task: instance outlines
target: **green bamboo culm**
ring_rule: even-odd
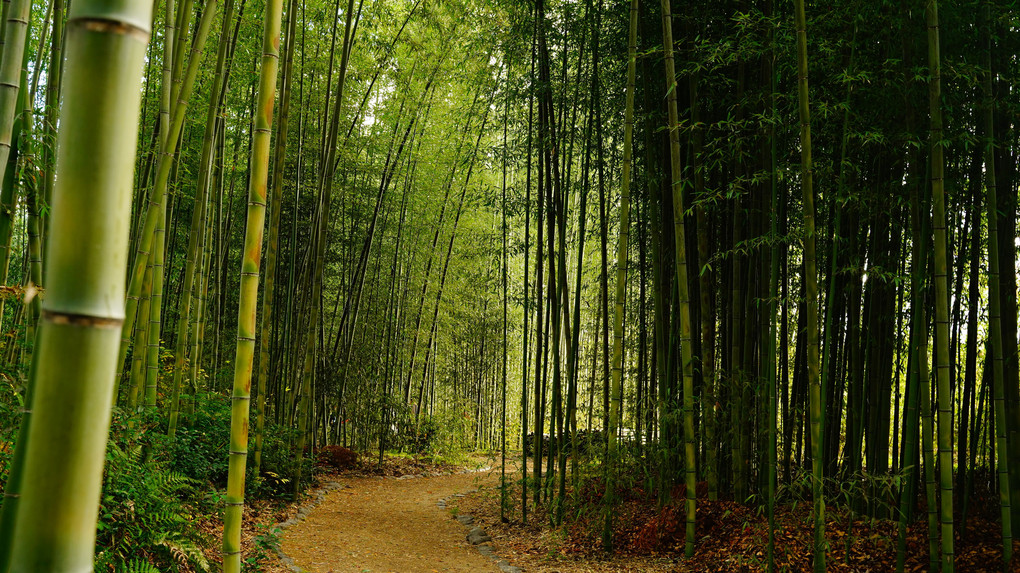
[[[128,403],[129,410],[134,411],[144,400],[147,371],[148,349],[148,333],[151,326],[150,322],[138,321],[136,325],[130,368]],[[152,264],[147,270],[141,296],[139,311],[142,316],[151,316],[151,311],[150,307],[152,288]],[[117,391],[113,398],[117,400]]]
[[[165,223],[168,197],[165,193],[162,199],[160,216],[155,231],[153,244],[151,288],[148,309],[148,331],[146,336],[144,389],[143,400],[146,409],[154,411],[156,407],[158,376],[160,365],[159,353],[161,329],[161,313],[163,297],[164,261],[164,245],[166,240]],[[142,314],[141,321],[146,315]]]
[[[9,476],[4,488],[3,497],[0,501],[0,573],[6,573],[13,541],[14,525],[21,489],[25,448],[16,448],[11,462]],[[2,266],[2,277],[5,284],[9,266],[12,223],[17,197],[15,191],[15,169],[10,168],[3,178],[3,196],[0,200],[6,205],[9,199],[9,218],[0,218],[0,231],[5,251]],[[17,441],[22,444],[30,426],[32,385],[28,384],[22,396],[21,421]],[[27,137],[21,136],[24,120],[31,118],[31,114],[22,114],[17,117],[13,130],[16,145],[7,159],[11,166],[16,165],[19,156],[18,147]],[[38,241],[34,242],[36,250],[30,253],[30,259],[39,259]],[[34,208],[34,195],[26,195],[28,208]],[[25,97],[27,90],[20,89],[23,110],[26,106]],[[33,311],[38,309],[39,297],[34,297],[32,304]],[[34,327],[28,330],[31,336],[30,340],[34,340]],[[23,88],[27,74],[23,73],[21,82]],[[30,217],[30,222],[37,223],[38,217]],[[37,271],[39,267],[33,264],[30,270]],[[37,228],[29,224],[29,231]],[[28,372],[31,379],[34,368]],[[0,304],[0,316],[4,308]],[[29,186],[25,185],[27,192]]]
[[[775,67],[775,49],[768,57],[768,66],[770,81],[769,113],[773,120],[769,126],[769,135],[770,205],[773,211],[770,220],[770,232],[772,239],[770,258],[769,301],[767,307],[768,316],[767,321],[768,327],[761,335],[766,338],[761,347],[768,348],[764,366],[766,370],[765,379],[768,389],[767,455],[768,459],[767,494],[769,528],[767,554],[767,572],[772,573],[776,572],[775,555],[775,536],[776,526],[775,517],[778,443],[777,439],[778,399],[777,352],[777,302],[779,298],[780,265],[779,232],[779,207],[777,157],[776,118],[778,73]],[[774,42],[774,31],[770,38]]]
[[[38,181],[34,156],[32,135],[34,131],[34,114],[29,95],[27,70],[23,70],[22,76],[21,105],[23,110],[22,117],[23,127],[20,138],[20,144],[24,173],[21,178],[26,199],[27,215],[28,256],[29,268],[28,279],[25,284],[27,291],[29,318],[27,324],[26,335],[28,340],[35,340],[35,331],[41,311],[41,297],[36,294],[35,287],[43,286],[42,227],[42,217],[40,213],[43,208]],[[27,52],[23,55],[27,61]]]
[[[665,76],[667,88],[668,124],[671,158],[671,171],[677,286],[679,303],[680,339],[683,389],[683,420],[685,448],[686,530],[685,555],[692,558],[694,552],[695,518],[696,512],[696,442],[694,432],[694,382],[690,304],[686,250],[686,235],[684,219],[685,207],[683,197],[681,154],[679,136],[679,124],[677,104],[671,9],[670,0],[661,0],[664,46]]]
[[[3,52],[0,58],[0,180],[2,180],[8,165],[8,158],[11,152],[13,127],[17,113],[25,48],[28,37],[28,22],[31,10],[31,0],[12,0],[7,10],[5,26],[5,39]]]
[[[283,0],[269,0],[265,9],[261,64],[252,150],[244,247],[241,271],[231,415],[228,477],[222,548],[224,573],[241,573],[241,529],[243,512],[252,372],[255,347],[256,317],[260,263],[265,222],[271,133],[279,58],[279,48]]]
[[[66,37],[67,47],[62,80],[63,104],[57,139],[56,170],[47,258],[51,261],[48,294],[43,303],[32,375],[34,420],[19,448],[24,448],[23,488],[17,510],[9,572],[90,571],[92,564],[98,508],[123,307],[131,196],[141,95],[140,85],[151,21],[151,2],[136,0],[77,0],[69,12]]]
[[[1003,348],[1001,326],[1001,305],[1000,296],[997,191],[994,146],[995,138],[993,86],[993,75],[991,63],[991,17],[989,0],[983,6],[984,22],[987,27],[985,63],[987,68],[983,81],[983,87],[985,104],[984,119],[986,142],[985,157],[988,263],[989,336],[991,340],[993,373],[993,389],[996,463],[1000,500],[1003,546],[1003,570],[1008,572],[1012,559],[1011,491],[1007,459],[1008,444],[1006,431],[1007,421],[1005,403]]]
[[[921,436],[926,476],[928,472],[930,448],[930,424],[926,423],[926,431],[921,435],[920,393],[929,392],[927,376],[927,316],[925,310],[925,280],[929,247],[928,219],[921,215],[921,202],[920,183],[910,182],[910,214],[912,233],[910,286],[911,298],[911,321],[909,347],[913,363],[908,374],[907,391],[907,401],[904,421],[903,466],[906,471],[900,487],[900,510],[898,534],[896,571],[901,572],[905,567],[907,552],[907,529],[911,515],[911,507],[916,498],[915,475],[919,468],[912,467],[912,460],[918,459],[918,440]],[[934,505],[929,497],[929,508]]]
[[[808,375],[810,419],[810,441],[811,445],[814,534],[814,547],[813,570],[817,573],[823,573],[826,568],[826,547],[824,531],[825,519],[825,504],[823,494],[823,420],[822,393],[820,375],[817,264],[816,258],[815,217],[808,79],[808,69],[806,23],[804,0],[795,0],[795,21],[797,42],[799,114],[802,169],[801,178],[803,199],[804,235],[803,241],[804,279],[806,302],[807,369]]]
[[[14,191],[18,158],[18,146],[23,143],[22,128],[24,116],[16,112],[26,104],[24,85],[24,63],[30,54],[24,48],[30,38],[29,26],[32,4],[31,0],[13,0],[6,10],[6,17],[2,29],[4,37],[11,39],[0,60],[0,179],[3,183],[3,190],[0,194],[0,242],[3,252],[0,262],[0,283],[6,284],[11,254],[11,244],[19,195]],[[36,197],[26,198],[28,203],[37,204]],[[0,301],[0,320],[2,320],[4,303]],[[32,232],[39,226],[30,224],[28,231]],[[37,242],[35,256],[40,255]],[[30,335],[35,323],[33,319],[30,328]],[[33,309],[38,310],[34,302]]]
[[[330,211],[333,178],[335,166],[340,113],[342,109],[345,82],[355,30],[355,17],[354,0],[348,0],[337,84],[333,98],[334,105],[329,127],[324,139],[326,146],[324,155],[325,161],[321,163],[318,176],[319,200],[315,222],[312,251],[315,255],[311,277],[312,285],[311,307],[308,316],[312,326],[308,329],[302,367],[297,388],[298,412],[299,412],[293,483],[293,493],[295,500],[300,494],[304,450],[308,433],[310,416],[309,397],[315,370],[315,351],[317,347],[319,318],[321,312],[322,282],[329,215]],[[359,0],[358,10],[359,14],[364,0]]]
[[[617,432],[620,425],[622,393],[622,367],[625,301],[626,297],[626,278],[628,266],[628,249],[630,228],[630,184],[632,165],[632,149],[634,118],[634,100],[636,77],[636,51],[638,20],[638,0],[631,0],[628,51],[628,73],[626,96],[623,158],[622,167],[620,207],[620,231],[617,252],[617,279],[615,291],[615,308],[613,328],[613,347],[611,367],[610,410],[607,436],[608,440],[608,463],[604,501],[605,520],[602,539],[603,547],[608,551],[612,551],[613,509],[615,502],[615,476],[618,451]]]
[[[944,185],[943,124],[941,105],[941,73],[938,10],[938,0],[927,0],[926,6],[929,66],[930,70],[929,94],[931,130],[930,135],[931,184],[933,204],[934,260],[936,305],[935,344],[938,420],[938,449],[940,477],[940,508],[942,573],[954,573],[953,502],[953,397],[950,380],[948,263],[946,229],[946,202]]]
[[[938,572],[940,561],[937,489],[935,473],[936,460],[931,397],[931,383],[928,362],[929,345],[927,336],[928,312],[922,307],[920,324],[924,331],[918,333],[918,349],[916,358],[918,362],[920,389],[919,405],[921,409],[922,454],[924,467],[928,524],[929,552],[929,571]]]

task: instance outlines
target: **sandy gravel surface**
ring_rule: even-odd
[[[332,491],[304,520],[288,529],[282,538],[282,549],[298,566],[315,573],[419,573],[445,572],[500,573],[493,560],[481,555],[466,542],[466,528],[453,519],[448,511],[438,508],[436,502],[441,498],[498,483],[498,469],[484,472],[403,479],[371,477],[340,479],[347,487]]]

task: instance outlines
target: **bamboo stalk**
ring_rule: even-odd
[[[256,315],[260,264],[266,207],[271,133],[279,58],[279,42],[283,0],[273,0],[266,3],[262,47],[262,52],[249,182],[249,195],[241,272],[237,327],[237,342],[234,366],[228,475],[222,549],[224,573],[241,573],[241,530],[244,498],[252,369],[255,349]]]
[[[808,66],[806,24],[804,0],[795,0],[795,19],[798,59],[798,81],[801,157],[802,164],[801,179],[803,199],[804,234],[803,249],[806,318],[807,362],[809,394],[814,533],[814,551],[813,566],[815,573],[825,572],[826,544],[824,532],[825,520],[825,507],[823,487],[824,458],[823,453],[824,418],[823,398],[820,377],[817,262],[816,258],[815,215],[810,116],[808,84]]]
[[[67,26],[67,54],[62,82],[65,95],[58,134],[51,237],[46,250],[51,261],[50,286],[42,310],[32,377],[35,393],[32,401],[33,421],[20,448],[25,448],[24,486],[16,514],[10,572],[84,571],[92,569],[93,549],[121,321],[123,317],[124,275],[127,259],[131,195],[141,95],[140,84],[149,32],[151,3],[141,1],[112,4],[94,0],[78,0],[72,6]]]
[[[634,98],[636,78],[636,52],[639,0],[631,0],[628,51],[628,75],[626,93],[625,123],[620,205],[620,232],[617,253],[617,274],[613,336],[612,371],[608,433],[608,462],[604,511],[605,521],[602,538],[603,547],[607,550],[612,550],[613,514],[615,495],[618,447],[616,434],[620,425],[622,394],[624,317],[628,260],[627,256],[630,230],[630,183],[632,164],[632,150],[634,119]]]

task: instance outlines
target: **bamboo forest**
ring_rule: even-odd
[[[1020,265],[1020,4],[1012,0],[501,0],[1,0],[0,30],[0,573],[303,572],[979,572],[1020,571]]]

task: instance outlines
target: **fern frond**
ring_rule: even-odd
[[[176,563],[182,568],[186,568],[189,563],[193,564],[199,569],[203,571],[209,571],[210,567],[209,563],[204,554],[198,546],[188,540],[182,539],[176,539],[172,540],[163,540],[159,545],[167,549]]]
[[[147,559],[133,558],[126,562],[121,562],[117,568],[117,573],[160,573],[159,569],[153,565],[147,560]]]

